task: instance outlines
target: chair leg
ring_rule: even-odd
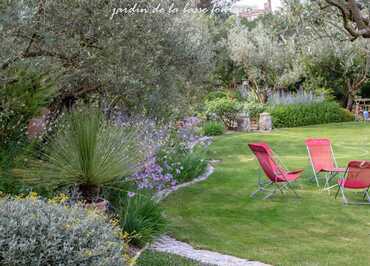
[[[342,186],[340,186],[340,188],[343,200],[344,204],[348,204],[348,201],[344,193],[344,190]]]
[[[255,192],[251,193],[250,197],[252,198],[255,197],[258,192],[262,192],[269,191],[265,188],[273,183],[271,182],[264,182],[259,178],[257,182],[258,188]]]
[[[297,198],[301,198],[300,197],[293,187],[291,186],[289,182],[286,183],[287,188],[291,190],[295,195]]]
[[[329,173],[326,172],[325,175],[325,183],[324,188],[325,188],[329,187]]]
[[[368,202],[370,202],[369,188],[364,191],[364,195],[363,199],[365,199],[366,196]]]
[[[335,200],[337,197],[341,187],[338,185],[338,189],[335,195]]]
[[[270,193],[264,197],[264,199],[268,199],[269,198],[275,194],[277,190],[275,187],[274,190]]]
[[[314,171],[314,176],[317,186],[317,187],[321,187],[320,186],[317,173]]]

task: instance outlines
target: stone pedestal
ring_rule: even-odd
[[[247,132],[251,131],[251,122],[249,116],[246,114],[240,114],[237,119],[237,123],[238,125],[237,130],[243,132]]]
[[[260,114],[259,125],[259,129],[262,131],[271,131],[272,129],[272,118],[270,114],[265,112]]]

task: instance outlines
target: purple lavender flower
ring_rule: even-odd
[[[137,194],[134,192],[129,191],[128,193],[128,197],[131,198],[135,196]]]
[[[174,179],[172,175],[164,173],[162,167],[156,163],[156,158],[152,157],[147,161],[143,164],[142,170],[128,178],[133,181],[136,185],[138,189],[142,190],[144,189],[161,191],[164,188],[171,186]]]

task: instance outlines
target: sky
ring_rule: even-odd
[[[263,8],[265,2],[267,2],[267,0],[241,0],[234,4],[234,5],[242,7],[243,6],[249,7],[248,6],[252,7]],[[272,7],[273,11],[280,7],[281,5],[281,1],[279,0],[272,0]]]

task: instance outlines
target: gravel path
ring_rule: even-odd
[[[260,262],[254,261],[250,261],[232,256],[226,255],[216,252],[211,251],[194,249],[193,247],[186,243],[178,241],[168,236],[163,236],[157,240],[150,248],[156,251],[169,253],[174,254],[195,260],[208,265],[229,266],[267,266],[269,265]]]

